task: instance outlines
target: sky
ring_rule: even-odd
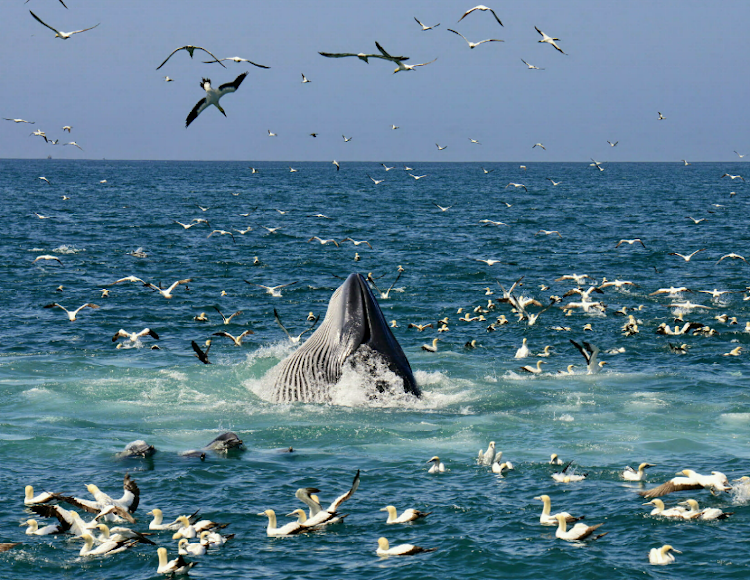
[[[67,10],[56,0],[4,0],[0,6],[3,88],[0,94],[0,117],[23,118],[36,125],[0,121],[0,158],[127,159],[131,160],[432,161],[524,162],[547,161],[741,161],[734,152],[750,153],[748,25],[750,5],[746,0],[707,1],[633,0],[490,0],[504,27],[487,12],[476,11],[457,22],[476,0],[210,0],[66,0]],[[227,117],[211,106],[186,129],[185,117],[205,94],[199,83],[206,76],[216,86],[230,81],[246,70],[249,74],[237,92],[221,98]],[[438,59],[429,65],[394,75],[391,61],[324,58],[318,52],[376,52],[375,40],[391,53],[410,57],[408,65]],[[155,70],[173,49],[189,44],[205,47],[219,58],[239,56],[271,67],[266,70],[244,63],[204,64],[206,53],[178,51],[162,69]],[[29,10],[60,31],[100,26],[62,41],[31,17]],[[29,134],[36,128],[62,143],[75,140],[82,148],[49,144]],[[534,26],[559,40],[566,55],[543,43]],[[447,28],[453,28],[474,42],[488,38],[503,39],[473,48]],[[428,25],[441,25],[423,32],[414,17]],[[73,126],[71,134],[61,132],[64,124]],[[542,69],[529,70],[521,59]]]

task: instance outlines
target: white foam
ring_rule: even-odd
[[[556,421],[567,422],[574,422],[574,417],[568,413],[564,413],[559,416],[554,416],[554,420]]]
[[[86,251],[85,248],[79,249],[72,246],[65,245],[61,245],[53,249],[52,252],[62,254],[75,254]]]

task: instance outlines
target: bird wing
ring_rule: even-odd
[[[491,42],[504,42],[504,40],[498,39],[486,39],[479,42],[475,43],[475,46],[481,45],[482,43]],[[546,149],[543,145],[542,148],[546,150]]]
[[[132,513],[136,511],[139,504],[140,492],[139,488],[134,480],[126,472],[123,482],[123,488],[124,492],[122,498],[116,502],[125,506],[128,511]]]
[[[585,359],[588,366],[591,357],[590,355],[580,344],[576,342],[572,339],[570,339],[571,344],[573,344],[578,350]]]
[[[291,341],[292,337],[288,331],[283,325],[278,314],[277,310],[274,307],[274,317],[277,323],[289,338]]]
[[[29,507],[29,509],[38,515],[47,518],[54,517],[59,520],[62,530],[63,531],[69,530],[73,523],[73,519],[69,514],[68,510],[64,510],[55,505],[43,504],[41,505],[34,505]]]
[[[188,115],[186,121],[186,129],[197,117],[208,105],[205,97],[199,101],[194,107]]]
[[[180,50],[186,49],[188,47],[184,46],[176,49],[172,51],[168,57],[155,69],[159,70],[174,54]]]
[[[466,11],[457,22],[457,23],[459,22],[469,14],[478,8],[474,7]]]
[[[85,29],[73,31],[67,34],[71,35],[74,34],[79,33],[90,30],[99,26],[100,23],[96,24],[96,25]]]
[[[353,480],[351,488],[344,494],[335,499],[329,507],[327,511],[330,513],[336,512],[342,503],[351,497],[358,487],[360,482],[360,470],[358,470]]]
[[[650,499],[669,494],[677,491],[702,489],[704,487],[696,482],[686,483],[691,481],[687,478],[675,478],[672,480],[668,481],[661,485],[651,489],[639,493],[642,497]],[[685,483],[675,483],[675,480],[685,480]]]
[[[319,54],[325,57],[331,58],[354,57],[359,57],[359,55],[354,53],[335,53],[319,52]],[[365,55],[368,57],[372,57],[376,56],[380,57],[380,55]]]
[[[412,67],[423,66],[430,64],[436,61],[437,60],[437,56],[436,58],[428,62],[424,63],[420,63],[412,65],[411,65]],[[424,177],[423,175],[422,177]]]
[[[206,352],[202,351],[195,341],[191,341],[191,345],[196,354],[201,361],[204,362],[204,361],[208,364],[207,354],[208,348],[207,348]]]
[[[187,46],[180,47],[176,49],[158,66],[156,70],[159,70],[174,54],[180,50],[188,50],[192,59],[192,54],[195,49],[202,50],[208,54],[218,62],[222,67],[226,68],[226,66],[214,55],[207,50],[201,47],[195,46],[185,45]]]
[[[248,73],[247,71],[238,76],[233,82],[224,84],[219,86],[219,91],[221,94],[220,96],[224,94],[233,92],[237,90],[244,79]]]
[[[367,55],[370,56],[380,58],[393,61],[404,61],[409,60],[409,57],[405,57],[401,56],[396,57],[392,56],[384,50],[380,44],[377,41],[375,42],[377,49],[383,54],[379,55]]]
[[[30,11],[30,14],[40,23],[46,27],[52,30],[58,34],[60,34],[60,31],[52,27],[41,20],[37,15],[32,12],[34,11]]]
[[[498,23],[502,26],[504,26],[497,15],[492,8],[490,11],[493,15]]]
[[[468,43],[470,42],[460,33],[452,29],[446,29],[446,30],[454,33],[460,36]]]

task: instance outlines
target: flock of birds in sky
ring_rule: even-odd
[[[200,509],[189,515],[181,515],[166,523],[161,509],[153,508],[146,514],[152,517],[147,530],[138,531],[124,524],[137,524],[134,514],[140,505],[141,493],[136,482],[126,472],[123,482],[123,495],[116,499],[92,484],[85,485],[92,498],[82,498],[46,491],[35,495],[33,485],[26,485],[24,507],[38,517],[57,519],[57,523],[41,525],[35,518],[28,518],[20,523],[30,537],[67,536],[84,542],[78,554],[82,558],[108,557],[143,544],[155,546],[157,537],[171,534],[171,540],[177,540],[177,558],[169,560],[167,547],[157,547],[158,574],[185,575],[196,563],[195,558],[214,553],[235,535],[222,532],[229,524],[198,518]],[[715,471],[705,476],[690,469],[684,469],[666,483],[638,492],[641,497],[650,500],[642,505],[652,507],[649,515],[663,521],[712,521],[725,520],[734,514],[714,507],[701,509],[697,500],[690,498],[667,509],[661,497],[677,492],[705,490],[716,496],[731,492],[746,497],[750,491],[750,477],[744,476],[730,484],[725,474]],[[285,515],[295,520],[279,526],[275,509],[268,508],[256,515],[267,518],[266,535],[273,538],[308,535],[325,530],[328,526],[342,523],[350,515],[341,513],[342,505],[352,498],[361,483],[358,469],[349,489],[339,496],[326,509],[318,496],[319,489],[311,487],[297,489],[295,497],[307,506],[309,511],[297,508]],[[552,513],[550,495],[543,494],[533,498],[543,503],[539,523],[544,526],[556,526],[555,537],[568,542],[590,542],[608,534],[598,532],[603,523],[589,524],[582,521],[586,515],[575,516],[565,511]],[[230,431],[219,436],[202,449],[183,452],[182,456],[204,458],[209,451],[224,456],[244,450],[243,441]],[[503,453],[492,440],[486,450],[479,449],[476,463],[487,468],[500,479],[515,468],[510,461],[502,461]],[[588,475],[571,469],[572,461],[565,463],[554,453],[550,456],[551,478],[560,485],[582,482]],[[387,538],[380,536],[375,552],[379,557],[407,556],[436,551],[436,548],[407,544],[391,546]],[[385,525],[406,524],[425,519],[432,513],[408,507],[400,515],[394,505],[387,505],[380,510],[388,513]],[[130,442],[117,459],[139,459],[152,457],[157,449],[141,440]],[[650,550],[648,558],[652,565],[666,565],[675,561],[674,553],[683,553],[667,544]],[[654,464],[641,463],[637,470],[627,467],[620,475],[621,479],[641,486],[645,479],[645,470]],[[426,474],[445,476],[450,472],[437,455],[427,461],[431,466]],[[8,551],[20,543],[0,543],[0,551]],[[91,519],[87,522],[78,511],[90,514]],[[77,509],[63,508],[62,502]],[[282,450],[293,454],[293,448]]]

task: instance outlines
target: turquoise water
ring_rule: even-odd
[[[0,576],[8,578],[156,578],[156,549],[146,545],[106,559],[80,560],[80,541],[24,536],[23,486],[86,497],[85,484],[94,483],[115,497],[127,470],[142,491],[136,529],[147,529],[149,509],[159,507],[169,519],[201,508],[203,516],[229,524],[237,538],[198,561],[195,578],[422,578],[445,577],[667,578],[748,578],[750,515],[746,489],[714,497],[704,491],[666,496],[667,505],[690,498],[735,514],[722,522],[672,522],[651,518],[635,491],[643,488],[619,478],[623,467],[650,461],[647,487],[667,480],[682,468],[725,472],[730,480],[749,474],[747,350],[736,357],[723,354],[746,343],[748,263],[720,256],[749,251],[747,185],[718,176],[742,173],[744,164],[606,164],[602,173],[584,163],[483,165],[411,163],[418,182],[398,165],[388,173],[377,163],[343,163],[339,173],[328,163],[259,163],[253,175],[247,163],[1,161],[0,300],[6,315],[0,320],[0,429],[3,476],[0,491],[0,540],[24,544],[0,556]],[[269,401],[275,366],[295,349],[273,320],[274,307],[294,334],[303,331],[309,311],[323,315],[331,294],[349,272],[372,273],[382,291],[391,285],[400,264],[406,271],[381,306],[413,368],[424,397],[391,396],[371,402],[368,379],[348,371],[336,387],[333,405],[278,405]],[[606,316],[551,308],[530,328],[501,303],[481,321],[459,322],[457,311],[487,304],[524,275],[517,293],[546,302],[576,285],[554,279],[573,273],[635,282],[626,290],[605,289]],[[356,469],[361,469],[361,487],[345,505],[346,523],[306,537],[267,538],[262,510],[272,507],[281,516],[303,505],[293,497],[297,487],[316,486],[328,502],[348,489]],[[609,535],[589,545],[567,544],[538,523],[541,493],[550,494],[554,508],[585,516]],[[673,298],[650,294],[660,288],[683,285],[694,291],[679,297],[712,308],[683,314],[716,329],[718,335],[669,337],[654,334],[659,323],[674,324]],[[246,452],[228,457],[209,454],[205,462],[178,456],[179,451],[201,447],[225,429],[234,431],[246,442]],[[374,554],[379,536],[438,549],[435,553],[381,560]],[[475,463],[476,453],[492,439],[516,468],[502,479]],[[117,348],[110,338],[119,328],[136,332],[147,326],[159,333],[159,348]],[[600,355],[608,363],[600,374],[589,376],[570,339],[624,352]],[[189,346],[225,329],[235,335],[248,328],[254,331],[238,349],[226,338],[214,337],[209,366],[200,365]],[[556,484],[546,463],[553,451],[589,476],[581,483]],[[541,375],[526,375],[514,355],[525,336],[534,355],[552,345]],[[169,301],[139,284],[106,285],[130,274],[158,285],[192,277]],[[382,506],[432,511],[423,522],[387,527]],[[133,439],[144,439],[160,450],[151,460],[117,460],[114,455]],[[668,543],[685,552],[667,569],[648,565],[648,549]],[[621,307],[636,308],[640,334],[623,337]],[[434,323],[448,315],[450,332],[408,330],[408,323]],[[52,301],[72,309],[90,301],[101,308],[83,310],[72,324]],[[307,243],[311,237],[369,240],[367,245]],[[432,477],[425,462],[436,453],[446,463],[447,473]],[[242,280],[269,286],[297,281],[276,298]],[[246,235],[206,237],[213,229],[236,230],[251,227]],[[215,309],[243,313],[225,327]],[[177,544],[166,534],[155,539],[175,557]],[[487,333],[486,326],[502,313],[511,323]],[[671,354],[667,343],[687,343],[686,355]],[[187,231],[172,221],[210,220]],[[688,253],[706,247],[688,263],[668,252]],[[419,348],[440,335],[437,354]],[[716,300],[698,290],[732,290]],[[713,319],[723,313],[738,318],[737,326]],[[621,244],[617,241],[639,237],[646,246]],[[481,219],[503,221],[507,226],[483,226]],[[43,253],[63,262],[32,261]],[[509,182],[524,183],[529,191],[505,187]],[[491,258],[503,262],[490,267],[476,260]],[[574,363],[573,375],[556,374]],[[535,233],[558,229],[563,237]],[[203,311],[209,322],[193,321]],[[140,247],[146,258],[129,255]],[[463,348],[473,338],[478,349]],[[271,235],[262,226],[281,228]]]

